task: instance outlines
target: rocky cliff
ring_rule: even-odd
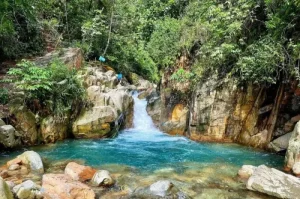
[[[265,87],[252,84],[241,85],[233,78],[222,78],[215,76],[199,81],[193,86],[189,83],[180,83],[176,82],[169,76],[175,71],[170,69],[164,73],[159,90],[160,96],[155,95],[148,98],[148,112],[152,117],[157,126],[162,130],[173,135],[184,135],[194,140],[201,141],[234,142],[240,143],[249,146],[260,148],[270,148],[276,151],[285,150],[292,130],[299,119],[299,90],[295,82]],[[284,135],[286,136],[273,143],[272,141]]]

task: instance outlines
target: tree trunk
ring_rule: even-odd
[[[280,83],[279,88],[278,88],[274,104],[272,111],[270,115],[265,129],[267,129],[268,132],[266,141],[266,145],[271,142],[272,137],[275,127],[276,124],[279,111],[283,96],[284,90],[284,84],[282,83]]]

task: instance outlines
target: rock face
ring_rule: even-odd
[[[157,93],[156,95],[152,96],[147,99],[147,112],[151,117],[155,125],[159,127],[160,125],[161,110],[161,106],[162,106],[160,97],[159,97]]]
[[[25,108],[23,108],[19,109],[13,110],[13,114],[14,114],[16,119],[16,123],[13,125],[20,134],[21,138],[23,144],[28,145],[33,145],[37,143],[38,139],[38,132],[36,124],[36,119],[34,114],[29,110]]]
[[[257,191],[263,193],[280,198],[288,198],[290,199],[299,198],[300,194],[300,179],[296,177],[289,175],[275,169],[266,167],[267,166],[262,165],[257,168],[249,179],[247,183],[247,188],[250,190]]]
[[[68,137],[67,132],[69,119],[67,118],[63,121],[55,121],[53,117],[51,116],[50,116],[42,120],[40,131],[42,140],[45,143],[53,143],[59,140],[62,140]]]
[[[276,139],[271,142],[270,142],[268,147],[272,150],[278,152],[283,151],[287,149],[289,144],[289,141],[292,135],[292,132],[288,133]]]
[[[65,174],[44,174],[43,177],[42,181],[43,195],[46,199],[95,199],[95,194],[93,190],[86,185],[80,182],[76,181],[75,182],[72,178]]]
[[[69,162],[65,169],[65,174],[69,176],[74,180],[84,182],[92,179],[94,175],[96,172],[96,170],[88,166],[86,166],[80,165],[74,162]]]
[[[133,104],[133,99],[129,93],[129,90],[124,87],[117,87],[117,81],[115,72],[111,70],[107,71],[103,68],[93,68],[89,67],[84,75],[85,81],[85,86],[87,87],[87,91],[89,100],[93,103],[93,106],[88,109],[83,110],[80,115],[73,124],[73,133],[76,138],[95,138],[112,137],[116,134],[118,130],[122,125],[126,126],[130,126],[132,122]]]
[[[17,157],[17,161],[20,160],[21,160],[22,164],[27,165],[29,165],[31,172],[33,172],[40,173],[40,174],[44,173],[44,170],[43,163],[39,154],[33,151],[27,151]]]
[[[176,104],[173,109],[172,112],[170,120],[166,122],[161,125],[161,129],[166,132],[167,132],[172,135],[184,135],[186,129],[186,125],[188,109],[182,104]]]
[[[9,188],[9,187],[4,180],[0,177],[0,193],[1,199],[13,199],[13,195]]]
[[[15,129],[13,126],[9,125],[2,125],[4,126],[0,126],[0,144],[1,144],[6,148],[12,148],[20,146],[21,142],[20,135]]]
[[[288,147],[285,158],[285,170],[290,171],[293,167],[295,163],[300,162],[300,122],[298,122],[295,127],[290,138]]]
[[[112,186],[114,183],[114,181],[110,175],[110,173],[108,171],[104,170],[101,170],[97,171],[94,175],[92,179],[92,183],[95,185],[100,186]]]

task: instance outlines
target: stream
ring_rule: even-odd
[[[248,164],[257,166],[263,164],[272,167],[280,169],[282,168],[284,157],[258,150],[234,144],[198,143],[181,136],[173,137],[163,133],[156,128],[146,110],[147,101],[141,100],[134,96],[135,103],[134,108],[134,115],[133,128],[129,129],[123,130],[118,137],[114,139],[94,140],[67,140],[44,146],[32,147],[25,149],[12,152],[2,152],[0,155],[0,163],[2,164],[26,150],[34,150],[49,161],[54,162],[68,160],[79,160],[90,166],[107,169],[112,173],[117,173],[119,184],[123,183],[130,187],[137,187],[141,185],[147,185],[152,183],[156,180],[165,179],[173,180],[175,185],[179,186],[193,198],[206,198],[209,194],[209,198],[269,198],[269,197],[252,192],[246,190],[244,183],[239,180],[236,176],[237,172],[242,165]]]

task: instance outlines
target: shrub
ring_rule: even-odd
[[[34,112],[45,114],[52,114],[60,118],[67,114],[71,109],[74,104],[83,99],[84,95],[84,90],[76,75],[76,70],[68,68],[67,66],[58,61],[54,61],[48,66],[43,68],[37,66],[32,62],[23,60],[22,62],[18,64],[19,68],[14,68],[9,70],[8,74],[11,75],[11,81],[14,82],[15,88],[24,92],[25,96],[25,102],[28,107]]]

